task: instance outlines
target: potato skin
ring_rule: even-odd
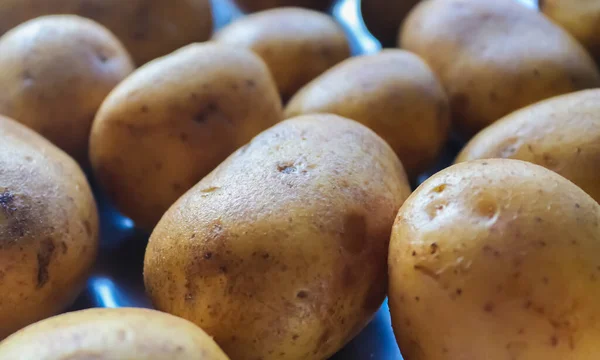
[[[88,163],[88,143],[93,119],[102,102],[111,90],[134,69],[129,55],[118,40],[104,27],[88,19],[70,15],[56,15],[41,17],[24,23],[5,34],[0,40],[0,86],[3,90],[0,94],[0,113],[15,119],[41,134],[84,165]]]
[[[542,12],[551,19],[565,29],[584,45],[595,59],[597,63],[600,63],[600,3],[596,1],[592,0],[539,0],[539,5]]]
[[[600,350],[600,329],[597,320],[600,316],[599,295],[600,264],[597,255],[600,251],[600,206],[588,195],[568,180],[540,166],[516,160],[490,159],[457,164],[435,175],[420,186],[403,205],[398,214],[391,237],[389,260],[389,302],[395,334],[406,360],[486,359],[491,360],[519,359],[588,360],[596,359]]]
[[[386,259],[390,230],[396,212],[410,191],[401,163],[383,140],[367,128],[355,122],[332,115],[310,115],[287,120],[262,133],[234,154],[181,198],[165,215],[152,233],[145,257],[144,274],[146,289],[156,308],[188,319],[203,327],[233,359],[246,360],[262,359],[267,360],[325,359],[338,350],[362,329],[382,303],[386,292]]]
[[[154,61],[139,69],[115,88],[101,106],[93,125],[90,143],[90,154],[93,170],[103,187],[122,212],[133,219],[139,227],[151,230],[164,213],[179,197],[211,171],[228,156],[254,136],[282,119],[281,103],[271,76],[263,62],[252,52],[210,43],[191,45],[163,58]]]
[[[403,20],[409,12],[420,0],[361,0],[361,9],[364,22],[370,32],[385,46],[393,46],[397,43],[399,30]]]
[[[0,34],[5,32],[23,22],[43,15],[60,14],[71,14],[78,15],[92,19],[107,27],[121,40],[132,55],[136,63],[140,65],[191,43],[204,41],[210,38],[212,31],[212,17],[210,0],[56,0],[1,0],[0,5]]]
[[[458,128],[464,135],[469,136],[511,112],[544,99],[571,92],[600,86],[600,76],[594,62],[584,48],[567,33],[540,14],[525,7],[513,0],[427,0],[416,6],[404,23],[401,35],[401,46],[422,56],[440,78],[449,96],[454,120]]]
[[[326,10],[332,5],[333,1],[331,0],[235,0],[235,2],[243,11],[250,12],[262,11],[265,10],[278,7],[285,7],[292,6],[308,8],[322,11]]]
[[[528,161],[545,167],[558,173],[576,184],[596,200],[600,202],[600,129],[600,90],[593,89],[560,96],[535,104],[513,113],[491,125],[482,131],[469,142],[459,155],[456,162],[490,158],[508,158]]]
[[[265,11],[247,16],[235,21],[217,33],[214,37],[216,41],[239,48],[247,48],[253,51],[263,59],[271,71],[283,99],[287,100],[301,87],[333,66],[350,56],[350,49],[344,31],[330,16],[311,10],[296,8],[282,8]],[[302,65],[297,64],[301,58]]]
[[[29,324],[57,313],[71,304],[79,294],[96,258],[98,243],[98,216],[94,199],[84,174],[75,162],[63,152],[31,130],[10,119],[0,116],[0,295],[0,339]]]
[[[228,360],[228,358],[211,338],[201,329],[186,320],[154,310],[130,308],[102,309],[96,308],[63,314],[37,323],[26,328],[13,335],[0,344],[0,359],[47,360],[117,359],[140,360]]]
[[[450,124],[450,115],[448,99],[441,84],[428,66],[417,56],[406,51],[389,49],[374,55],[351,58],[334,67],[307,85],[292,98],[286,107],[285,114],[287,118],[303,114],[314,113],[332,113],[355,120],[372,129],[390,144],[402,162],[409,176],[413,178],[431,166],[438,156],[447,138]]]

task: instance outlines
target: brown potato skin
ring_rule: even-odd
[[[600,90],[593,89],[560,96],[532,105],[509,115],[486,128],[474,137],[459,154],[456,162],[490,158],[508,158],[528,161],[545,167],[558,173],[576,184],[596,200],[600,202],[600,128]]]
[[[401,47],[416,53],[424,58],[440,78],[449,96],[455,124],[463,135],[470,136],[500,118],[518,109],[550,97],[589,88],[600,87],[600,76],[594,62],[585,50],[573,37],[540,14],[512,0],[426,0],[417,5],[407,18],[401,32]]]
[[[350,50],[348,41],[342,28],[329,16],[316,11],[297,8],[283,8],[260,12],[244,17],[232,23],[217,33],[214,38],[218,42],[240,48],[247,48],[253,51],[263,59],[271,71],[283,99],[287,100],[303,86],[336,64],[350,56]],[[299,58],[302,64],[298,64]]]
[[[0,94],[0,114],[13,118],[41,134],[85,166],[88,162],[88,143],[93,119],[102,102],[111,90],[133,70],[131,59],[121,43],[103,26],[87,19],[71,15],[57,15],[41,17],[24,23],[10,31],[0,38],[0,86],[3,90]]]
[[[71,14],[78,15],[92,19],[107,27],[121,40],[133,57],[136,64],[141,65],[191,43],[204,41],[210,39],[213,23],[210,0],[50,0],[1,0],[0,5],[0,34],[5,32],[23,22],[43,15],[60,14]]]
[[[151,230],[165,212],[179,197],[211,171],[228,156],[258,133],[283,119],[281,104],[275,85],[265,64],[252,52],[211,43],[191,45],[163,58],[154,61],[139,69],[115,88],[101,106],[93,125],[90,143],[90,154],[93,170],[101,185],[123,213],[133,219],[138,227]]]
[[[596,1],[584,0],[539,0],[539,5],[542,12],[552,20],[564,28],[586,47],[597,63],[600,63],[600,3]]]
[[[370,128],[390,144],[400,159],[409,176],[413,178],[426,170],[435,162],[447,139],[450,123],[449,102],[442,86],[427,64],[414,54],[405,51],[389,49],[378,54],[351,58],[334,67],[301,89],[290,101],[285,110],[286,118],[311,113],[332,113],[355,120]]]
[[[98,244],[98,216],[94,199],[84,174],[74,160],[36,133],[13,120],[0,116],[0,295],[0,340],[27,325],[60,312],[74,301],[82,289],[96,257]]]
[[[362,17],[369,31],[385,46],[393,46],[397,45],[399,29],[404,19],[409,12],[420,0],[361,0]]]
[[[491,360],[522,359],[570,360],[592,360],[598,357],[600,329],[597,320],[600,316],[599,288],[600,269],[597,255],[600,251],[600,206],[588,195],[568,180],[540,166],[516,160],[491,159],[457,164],[435,175],[420,186],[403,205],[398,214],[391,237],[389,260],[389,302],[395,335],[406,360],[484,359]]]
[[[250,12],[254,12],[261,11],[278,7],[285,7],[292,6],[308,8],[324,11],[328,9],[332,5],[334,1],[330,0],[235,0],[235,2],[243,11]]]
[[[232,359],[247,360],[262,359],[267,360],[326,359],[349,341],[364,327],[381,304],[386,294],[386,260],[389,235],[395,214],[410,190],[402,165],[388,145],[372,131],[356,122],[332,115],[310,115],[287,120],[263,132],[234,154],[181,198],[165,215],[152,233],[145,257],[144,274],[146,289],[156,308],[189,319],[207,331]]]
[[[0,359],[40,360],[75,360],[98,359],[160,360],[225,360],[229,359],[212,339],[201,329],[186,320],[154,310],[135,308],[126,308],[104,309],[97,308],[63,314],[34,324],[16,333],[0,344]]]

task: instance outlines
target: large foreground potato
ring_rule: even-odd
[[[457,162],[489,158],[509,158],[529,161],[545,167],[558,173],[572,181],[599,202],[600,200],[600,90],[586,90],[580,92],[559,96],[522,109],[498,121],[482,131],[468,143],[459,156]]]
[[[211,338],[203,331],[193,324],[180,318],[153,310],[128,308],[117,309],[92,309],[69,313],[54,317],[32,325],[13,335],[0,344],[0,359],[5,360],[13,359],[26,360],[89,360],[96,359],[119,360],[227,360],[228,358]]]
[[[88,142],[93,119],[102,102],[111,90],[134,69],[129,55],[118,40],[104,27],[88,19],[70,15],[42,17],[29,21],[6,33],[0,40],[0,113],[15,119],[38,132],[83,164],[88,162]]]
[[[271,8],[280,7],[295,6],[315,9],[318,10],[327,10],[331,6],[334,1],[332,0],[234,0],[241,9],[245,11],[252,12],[266,10]]]
[[[125,45],[132,55],[136,63],[140,65],[157,57],[165,55],[185,45],[195,42],[205,41],[210,38],[212,31],[212,17],[210,0],[1,0],[0,5],[0,35],[23,22],[43,15],[58,14],[74,14],[93,19],[110,29]]]
[[[288,120],[264,132],[234,154],[180,199],[164,216],[152,234],[146,253],[144,275],[147,292],[157,308],[191,320],[207,331],[234,360],[285,360],[326,359],[354,337],[366,324],[381,304],[386,294],[386,258],[390,232],[395,214],[410,191],[402,166],[390,147],[373,132],[358,123],[332,115],[313,115]]]
[[[215,40],[239,48],[247,48],[252,50],[263,59],[273,74],[275,81],[284,100],[288,99],[301,87],[336,64],[350,56],[349,44],[342,29],[330,16],[311,10],[295,8],[283,8],[261,12],[244,17],[234,22],[216,34]]]
[[[435,175],[419,187],[400,209],[392,234],[389,259],[389,302],[395,334],[406,360],[484,359],[489,360],[525,359],[530,360],[596,360],[600,351],[600,285],[600,206],[587,194],[568,180],[540,166],[516,160],[492,159],[458,164]]]
[[[443,88],[429,67],[418,57],[408,52],[400,50],[386,50],[378,54],[347,59],[307,85],[291,99],[286,109],[286,117],[310,113],[333,113],[358,121],[372,129],[390,144],[402,162],[409,176],[414,178],[433,164],[446,141],[450,123],[450,114],[448,100]]]
[[[403,20],[412,8],[420,0],[361,0],[361,7],[363,19],[369,31],[385,46],[396,44],[398,36],[399,29]]]
[[[471,135],[510,112],[544,99],[557,95],[600,86],[600,76],[593,61],[585,49],[566,32],[540,14],[512,0],[428,0],[419,4],[406,19],[401,36],[401,46],[423,57],[440,77],[449,95],[456,125],[465,135]]]
[[[273,80],[265,64],[251,51],[207,43],[191,45],[163,58],[154,61],[139,69],[115,88],[102,105],[94,122],[90,142],[90,157],[95,174],[119,209],[134,220],[139,227],[151,229],[173,202],[212,170],[228,156],[254,136],[282,119],[281,103]]]
[[[98,216],[93,196],[83,173],[75,162],[63,152],[31,130],[7,118],[0,117],[0,339],[29,324],[57,313],[72,303],[82,288],[96,257],[98,242]]]
[[[544,14],[563,27],[578,39],[590,52],[595,58],[597,62],[600,62],[600,1],[594,0],[539,0],[539,4],[541,9]]]

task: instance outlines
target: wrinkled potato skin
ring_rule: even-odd
[[[401,163],[384,141],[367,128],[355,122],[332,115],[312,115],[287,120],[262,133],[228,159],[179,200],[164,216],[151,236],[145,258],[144,275],[147,292],[157,308],[193,321],[207,331],[233,360],[275,360],[326,359],[354,337],[367,323],[381,304],[386,294],[386,259],[390,230],[396,212],[410,191]]]
[[[134,308],[117,308],[115,309],[91,309],[63,314],[29,326],[0,343],[0,359],[43,360],[127,359],[132,360],[228,360],[228,358],[211,338],[203,331],[193,324],[180,318],[153,310]]]
[[[401,46],[423,57],[440,78],[449,96],[456,126],[464,135],[469,136],[502,117],[516,110],[544,99],[571,92],[600,86],[600,76],[594,62],[584,48],[567,33],[540,14],[512,0],[428,0],[418,4],[405,21],[401,35]]]
[[[314,9],[324,11],[330,7],[334,1],[332,0],[235,0],[235,2],[243,11],[252,12],[261,11],[278,7],[283,7],[294,6]]]
[[[361,7],[363,19],[369,31],[385,46],[394,46],[397,42],[399,29],[404,19],[409,12],[420,0],[361,0]]]
[[[570,360],[596,360],[600,349],[598,341],[600,334],[600,305],[597,300],[600,295],[600,265],[597,255],[600,251],[600,206],[588,195],[568,180],[540,166],[516,160],[491,159],[458,164],[435,175],[414,192],[400,210],[392,232],[389,259],[389,302],[395,334],[406,360],[486,359],[491,360],[523,359]]]
[[[545,15],[564,28],[585,46],[595,59],[597,63],[600,63],[600,2],[593,0],[539,0],[539,4],[540,8]]]
[[[600,90],[586,90],[580,92],[564,95],[547,100],[518,111],[502,119],[485,129],[470,141],[457,158],[457,162],[489,158],[508,158],[528,161],[545,167],[558,173],[576,184],[596,200],[600,201],[600,133]]]
[[[414,178],[434,163],[447,139],[450,122],[449,102],[443,88],[429,67],[420,58],[408,52],[400,50],[385,50],[378,54],[348,59],[330,70],[306,86],[291,99],[285,111],[286,118],[309,113],[332,113],[355,120],[372,129],[390,144],[402,162],[409,176]]]
[[[350,56],[350,48],[344,32],[340,26],[330,16],[311,10],[296,8],[285,8],[265,11],[244,17],[234,22],[216,34],[215,40],[231,46],[251,49],[263,59],[271,71],[283,99],[287,100],[301,87],[333,66]],[[302,64],[297,63],[300,58]]]
[[[5,32],[23,22],[43,15],[60,14],[73,14],[93,19],[110,29],[123,43],[135,60],[136,64],[141,65],[156,58],[167,54],[181,47],[191,43],[204,41],[210,38],[212,31],[212,17],[210,0],[1,0],[0,5],[0,34]]]
[[[122,212],[133,219],[139,227],[151,230],[168,208],[183,194],[238,148],[246,143],[254,136],[283,118],[280,99],[270,73],[262,61],[251,52],[209,43],[191,45],[163,58],[154,61],[139,69],[117,86],[101,106],[93,125],[90,143],[91,163],[98,180]]]
[[[111,90],[134,69],[129,55],[118,40],[104,27],[87,19],[70,15],[48,16],[29,21],[6,33],[0,40],[0,86],[3,90],[0,94],[0,113],[15,119],[41,134],[84,165],[88,163],[88,142],[93,119],[102,102]]]
[[[85,176],[76,163],[63,152],[31,130],[6,117],[0,117],[0,295],[0,339],[29,324],[57,313],[71,304],[79,294],[95,260],[98,246],[98,217],[95,202]]]

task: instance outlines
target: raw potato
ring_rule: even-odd
[[[0,5],[0,34],[5,32],[23,22],[43,15],[58,14],[74,14],[93,19],[110,29],[125,45],[138,65],[167,54],[181,47],[191,43],[204,41],[210,38],[212,31],[212,17],[210,0],[1,0]]]
[[[409,12],[420,0],[361,0],[361,7],[363,19],[369,31],[385,46],[391,46],[397,43],[399,29],[403,20]]]
[[[332,115],[312,115],[287,120],[262,133],[230,157],[184,196],[166,213],[151,236],[145,258],[144,275],[147,292],[157,308],[191,320],[205,329],[233,360],[283,360],[326,359],[354,337],[366,324],[381,304],[386,294],[386,258],[390,232],[395,214],[410,191],[401,163],[384,141],[367,128],[355,122]]]
[[[253,12],[265,10],[278,7],[296,6],[301,7],[310,8],[323,11],[328,9],[332,4],[334,0],[234,0],[242,10],[249,12]]]
[[[0,94],[0,114],[13,118],[41,134],[84,165],[88,162],[88,142],[93,119],[102,102],[111,90],[134,69],[129,55],[118,40],[104,27],[88,19],[70,15],[56,15],[37,18],[27,22],[6,33],[0,40],[0,86],[3,90]]]
[[[96,257],[98,244],[98,217],[95,202],[85,176],[78,166],[70,157],[33,131],[7,118],[0,116],[0,295],[0,340],[27,325],[60,312],[74,301],[82,289]],[[0,357],[4,359],[16,359],[21,357]]]
[[[575,183],[595,199],[600,202],[600,128],[600,90],[586,90],[580,92],[559,96],[522,109],[502,119],[485,129],[470,141],[457,158],[457,162],[489,158],[509,158],[527,161],[543,166],[558,173]]]
[[[310,113],[332,113],[358,121],[372,129],[391,145],[402,162],[409,176],[414,178],[434,163],[446,141],[450,124],[448,99],[441,85],[429,67],[418,57],[408,52],[400,50],[385,50],[379,54],[348,59],[330,70],[307,85],[291,99],[286,109],[286,117]]]
[[[585,46],[599,64],[600,62],[600,2],[595,0],[540,0],[539,3],[541,9],[544,14],[567,30]]]
[[[395,334],[406,360],[484,359],[489,360],[530,359],[559,360],[596,360],[600,351],[599,301],[600,261],[600,206],[588,195],[568,180],[540,166],[516,160],[493,159],[457,164],[435,175],[419,187],[400,209],[391,237],[389,260],[389,302]]]
[[[296,8],[284,8],[261,12],[244,17],[234,22],[220,31],[215,36],[216,41],[239,48],[248,48],[255,52],[264,60],[271,71],[283,99],[287,100],[301,87],[336,64],[350,56],[349,44],[342,29],[330,16],[311,10]]]
[[[254,136],[282,119],[281,103],[275,85],[267,68],[259,58],[249,51],[210,43],[191,45],[163,58],[154,61],[139,69],[115,88],[102,105],[93,124],[90,145],[90,155],[93,169],[101,184],[120,210],[135,221],[137,226],[151,230],[163,214],[179,197],[211,171],[228,156]]]
[[[119,308],[115,309],[91,309],[63,314],[29,326],[0,343],[0,359],[41,360],[75,360],[98,359],[156,360],[228,360],[228,358],[217,345],[204,331],[193,324],[180,318],[153,310],[130,308]]]
[[[418,4],[405,21],[401,35],[401,46],[423,57],[439,76],[450,98],[454,121],[463,134],[469,136],[511,112],[546,98],[588,88],[600,87],[600,76],[592,59],[582,46],[567,33],[540,14],[512,0],[428,0]]]

